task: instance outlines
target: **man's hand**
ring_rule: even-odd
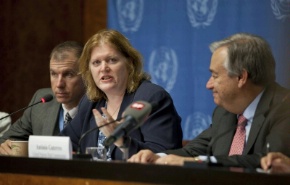
[[[290,158],[281,153],[271,152],[266,156],[261,159],[261,167],[265,170],[271,170],[271,173],[290,173]]]
[[[137,153],[138,154],[133,155],[129,160],[128,158],[128,162],[141,163],[155,163],[155,161],[159,158],[161,157],[157,155],[156,154],[149,150],[142,150]]]
[[[11,144],[11,140],[7,140],[1,144],[0,149],[0,155],[12,155]]]

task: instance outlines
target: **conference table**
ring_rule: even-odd
[[[34,158],[0,156],[0,185],[51,185],[93,185],[97,184],[112,185],[134,185],[165,184],[173,184],[184,185],[189,184],[200,185],[216,184],[247,185],[263,185],[270,184],[277,185],[290,184],[290,174],[286,175],[277,175],[257,172],[257,170],[252,169],[216,167],[195,163],[188,163],[183,166],[174,166],[147,164],[142,164],[130,163],[122,161],[117,161],[103,162],[77,159],[71,160],[48,159]]]

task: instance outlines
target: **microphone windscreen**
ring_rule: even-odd
[[[49,94],[45,95],[45,96],[41,98],[42,103],[45,103],[51,101],[53,98],[54,97],[50,94]]]
[[[136,101],[131,104],[125,109],[124,114],[125,117],[129,116],[132,117],[139,123],[143,122],[146,117],[150,114],[152,108],[150,103],[143,101]]]

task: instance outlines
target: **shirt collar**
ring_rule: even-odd
[[[245,110],[243,113],[243,116],[248,120],[252,120],[255,114],[256,109],[258,104],[260,100],[262,95],[263,95],[264,91],[264,89],[262,92],[258,94],[258,95],[250,104]]]
[[[72,117],[70,118],[74,118],[77,113],[78,109],[78,107],[74,107],[73,109],[69,110],[66,109],[63,103],[62,106],[62,107],[64,111],[64,114],[65,116],[68,111],[70,113],[68,114]]]

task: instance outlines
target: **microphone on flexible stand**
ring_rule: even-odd
[[[151,104],[143,101],[138,101],[129,105],[125,110],[123,114],[124,116],[121,118],[110,122],[105,124],[98,127],[95,127],[85,132],[80,138],[78,144],[77,153],[73,155],[73,159],[91,159],[91,155],[89,154],[81,154],[81,148],[80,148],[82,140],[90,133],[103,127],[121,120],[124,119],[126,120],[118,126],[113,133],[113,134],[106,139],[103,144],[106,147],[108,147],[121,137],[139,127],[144,122],[151,111],[155,109],[157,104],[155,103]]]
[[[151,110],[158,106],[155,103],[151,104],[147,102],[143,101],[136,101],[131,104],[124,112],[124,118],[125,118],[124,122],[117,127],[109,137],[104,140],[103,145],[107,148],[120,138],[122,137],[123,139],[123,143],[121,147],[123,152],[123,155],[122,160],[126,162],[129,156],[129,149],[130,143],[131,141],[129,137],[129,133],[133,131],[142,125],[145,121],[151,112]]]
[[[14,114],[18,112],[26,109],[40,103],[45,103],[51,101],[53,98],[54,97],[50,94],[48,94],[44,96],[40,99],[41,100],[35,103],[20,109],[5,116],[1,118],[0,119],[1,120]]]
[[[136,129],[142,125],[147,118],[151,112],[157,105],[156,103],[151,104],[147,102],[143,101],[136,101],[131,104],[124,112],[124,118],[125,118],[124,122],[117,127],[114,131],[103,143],[104,147],[108,147],[121,137],[126,136],[128,136],[128,134]]]

